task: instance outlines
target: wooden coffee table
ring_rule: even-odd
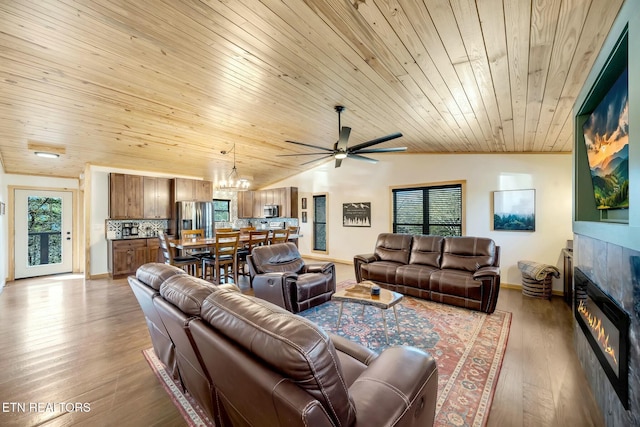
[[[339,327],[343,310],[344,302],[351,302],[363,305],[363,316],[366,305],[368,305],[380,308],[383,322],[385,335],[387,342],[389,342],[385,315],[384,311],[392,306],[398,331],[400,331],[395,305],[402,300],[403,296],[402,294],[381,288],[380,295],[371,295],[371,286],[376,284],[367,280],[362,282],[338,291],[332,295],[332,299],[341,302],[337,324],[337,327]]]

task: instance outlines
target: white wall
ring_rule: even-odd
[[[568,239],[572,239],[572,159],[570,154],[387,154],[378,156],[379,163],[375,165],[348,159],[337,169],[330,163],[318,166],[303,173],[274,184],[272,188],[287,186],[298,186],[299,198],[308,197],[309,223],[301,224],[301,233],[305,235],[299,242],[302,255],[352,262],[354,254],[371,253],[378,233],[391,231],[391,187],[408,186],[441,182],[466,180],[466,235],[493,238],[501,248],[501,270],[503,283],[521,285],[521,275],[517,265],[518,260],[530,260],[555,265],[562,271],[562,251]],[[511,189],[536,189],[536,232],[492,231],[492,191]],[[311,195],[325,192],[328,196],[328,253],[324,255],[311,252]],[[348,202],[372,202],[372,224],[370,228],[342,227],[342,204]],[[562,290],[562,280],[555,279],[554,290]]]

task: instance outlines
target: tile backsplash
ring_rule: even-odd
[[[141,238],[148,237],[155,237],[162,231],[168,229],[168,220],[152,220],[148,219],[142,220],[125,220],[107,219],[105,222],[105,233],[107,240],[119,239],[129,237],[137,237]],[[137,234],[125,236],[123,232],[124,228],[128,228],[137,231]]]

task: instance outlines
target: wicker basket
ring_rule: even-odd
[[[548,273],[543,280],[538,280],[522,275],[522,291],[523,295],[531,297],[546,299],[551,299],[552,289],[552,279],[553,275]]]

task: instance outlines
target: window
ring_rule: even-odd
[[[230,220],[230,200],[224,199],[213,199],[214,213],[214,221],[217,222],[223,221],[228,223]]]
[[[427,186],[412,188],[392,189],[393,203],[393,233],[425,234],[447,236],[461,236],[463,228],[462,219],[463,215],[462,202],[462,183]]]
[[[313,196],[313,250],[320,251],[326,251],[326,228],[327,224],[326,207],[326,195]]]

